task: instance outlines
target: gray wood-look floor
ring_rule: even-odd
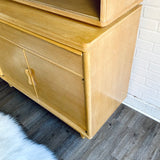
[[[45,144],[48,148],[54,152],[59,160],[160,160],[160,124],[129,108],[127,106],[121,105],[108,121],[104,125],[97,134],[92,140],[85,139],[81,139],[80,135],[75,131],[67,125],[50,113],[37,104],[21,93],[14,88],[10,88],[7,83],[0,79],[0,111],[9,114],[15,118],[23,128],[29,138],[37,142],[38,143]]]

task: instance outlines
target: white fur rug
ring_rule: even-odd
[[[56,160],[55,156],[43,145],[37,144],[27,138],[27,137],[24,133],[21,128],[16,122],[13,118],[0,112],[0,160]]]

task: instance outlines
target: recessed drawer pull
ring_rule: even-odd
[[[32,85],[32,81],[29,69],[25,69],[25,72],[28,78],[28,81],[29,85]]]

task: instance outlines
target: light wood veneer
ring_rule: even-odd
[[[0,51],[0,77],[28,96],[58,117],[68,124],[80,133],[82,137],[92,138],[100,128],[116,109],[126,96],[127,94],[129,80],[139,21],[141,6],[138,6],[128,12],[123,16],[108,26],[103,28],[92,26],[43,11],[6,0],[1,0],[0,7],[0,47],[2,48]]]
[[[36,94],[34,92],[34,88],[30,85],[28,85],[28,81],[27,76],[25,73],[25,69],[27,68],[27,65],[24,57],[22,51],[22,49],[18,47],[4,39],[3,40],[0,36],[0,62],[1,70],[4,76],[3,78],[8,79],[13,82],[17,83],[17,85],[18,85],[25,90],[28,94],[32,95]]]
[[[107,25],[115,20],[140,3],[143,0],[14,0],[14,1],[31,6],[37,8],[41,9],[58,14],[64,16],[74,19],[91,24],[98,26],[103,27]]]

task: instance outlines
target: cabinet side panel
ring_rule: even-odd
[[[101,0],[100,3],[100,9],[101,7],[100,12],[100,21],[103,23],[105,23],[107,18],[107,8],[108,0]]]
[[[127,12],[133,8],[141,2],[143,1],[141,0],[101,0],[101,16],[100,14],[101,24],[102,22],[104,26],[105,26],[110,23],[112,22]]]
[[[112,29],[101,37],[94,45],[92,49],[89,54],[90,54],[90,69],[91,97],[92,119],[92,130],[91,132],[93,136],[117,108],[127,95],[128,88],[133,57],[139,22],[141,7],[139,7],[122,20],[113,26]]]

